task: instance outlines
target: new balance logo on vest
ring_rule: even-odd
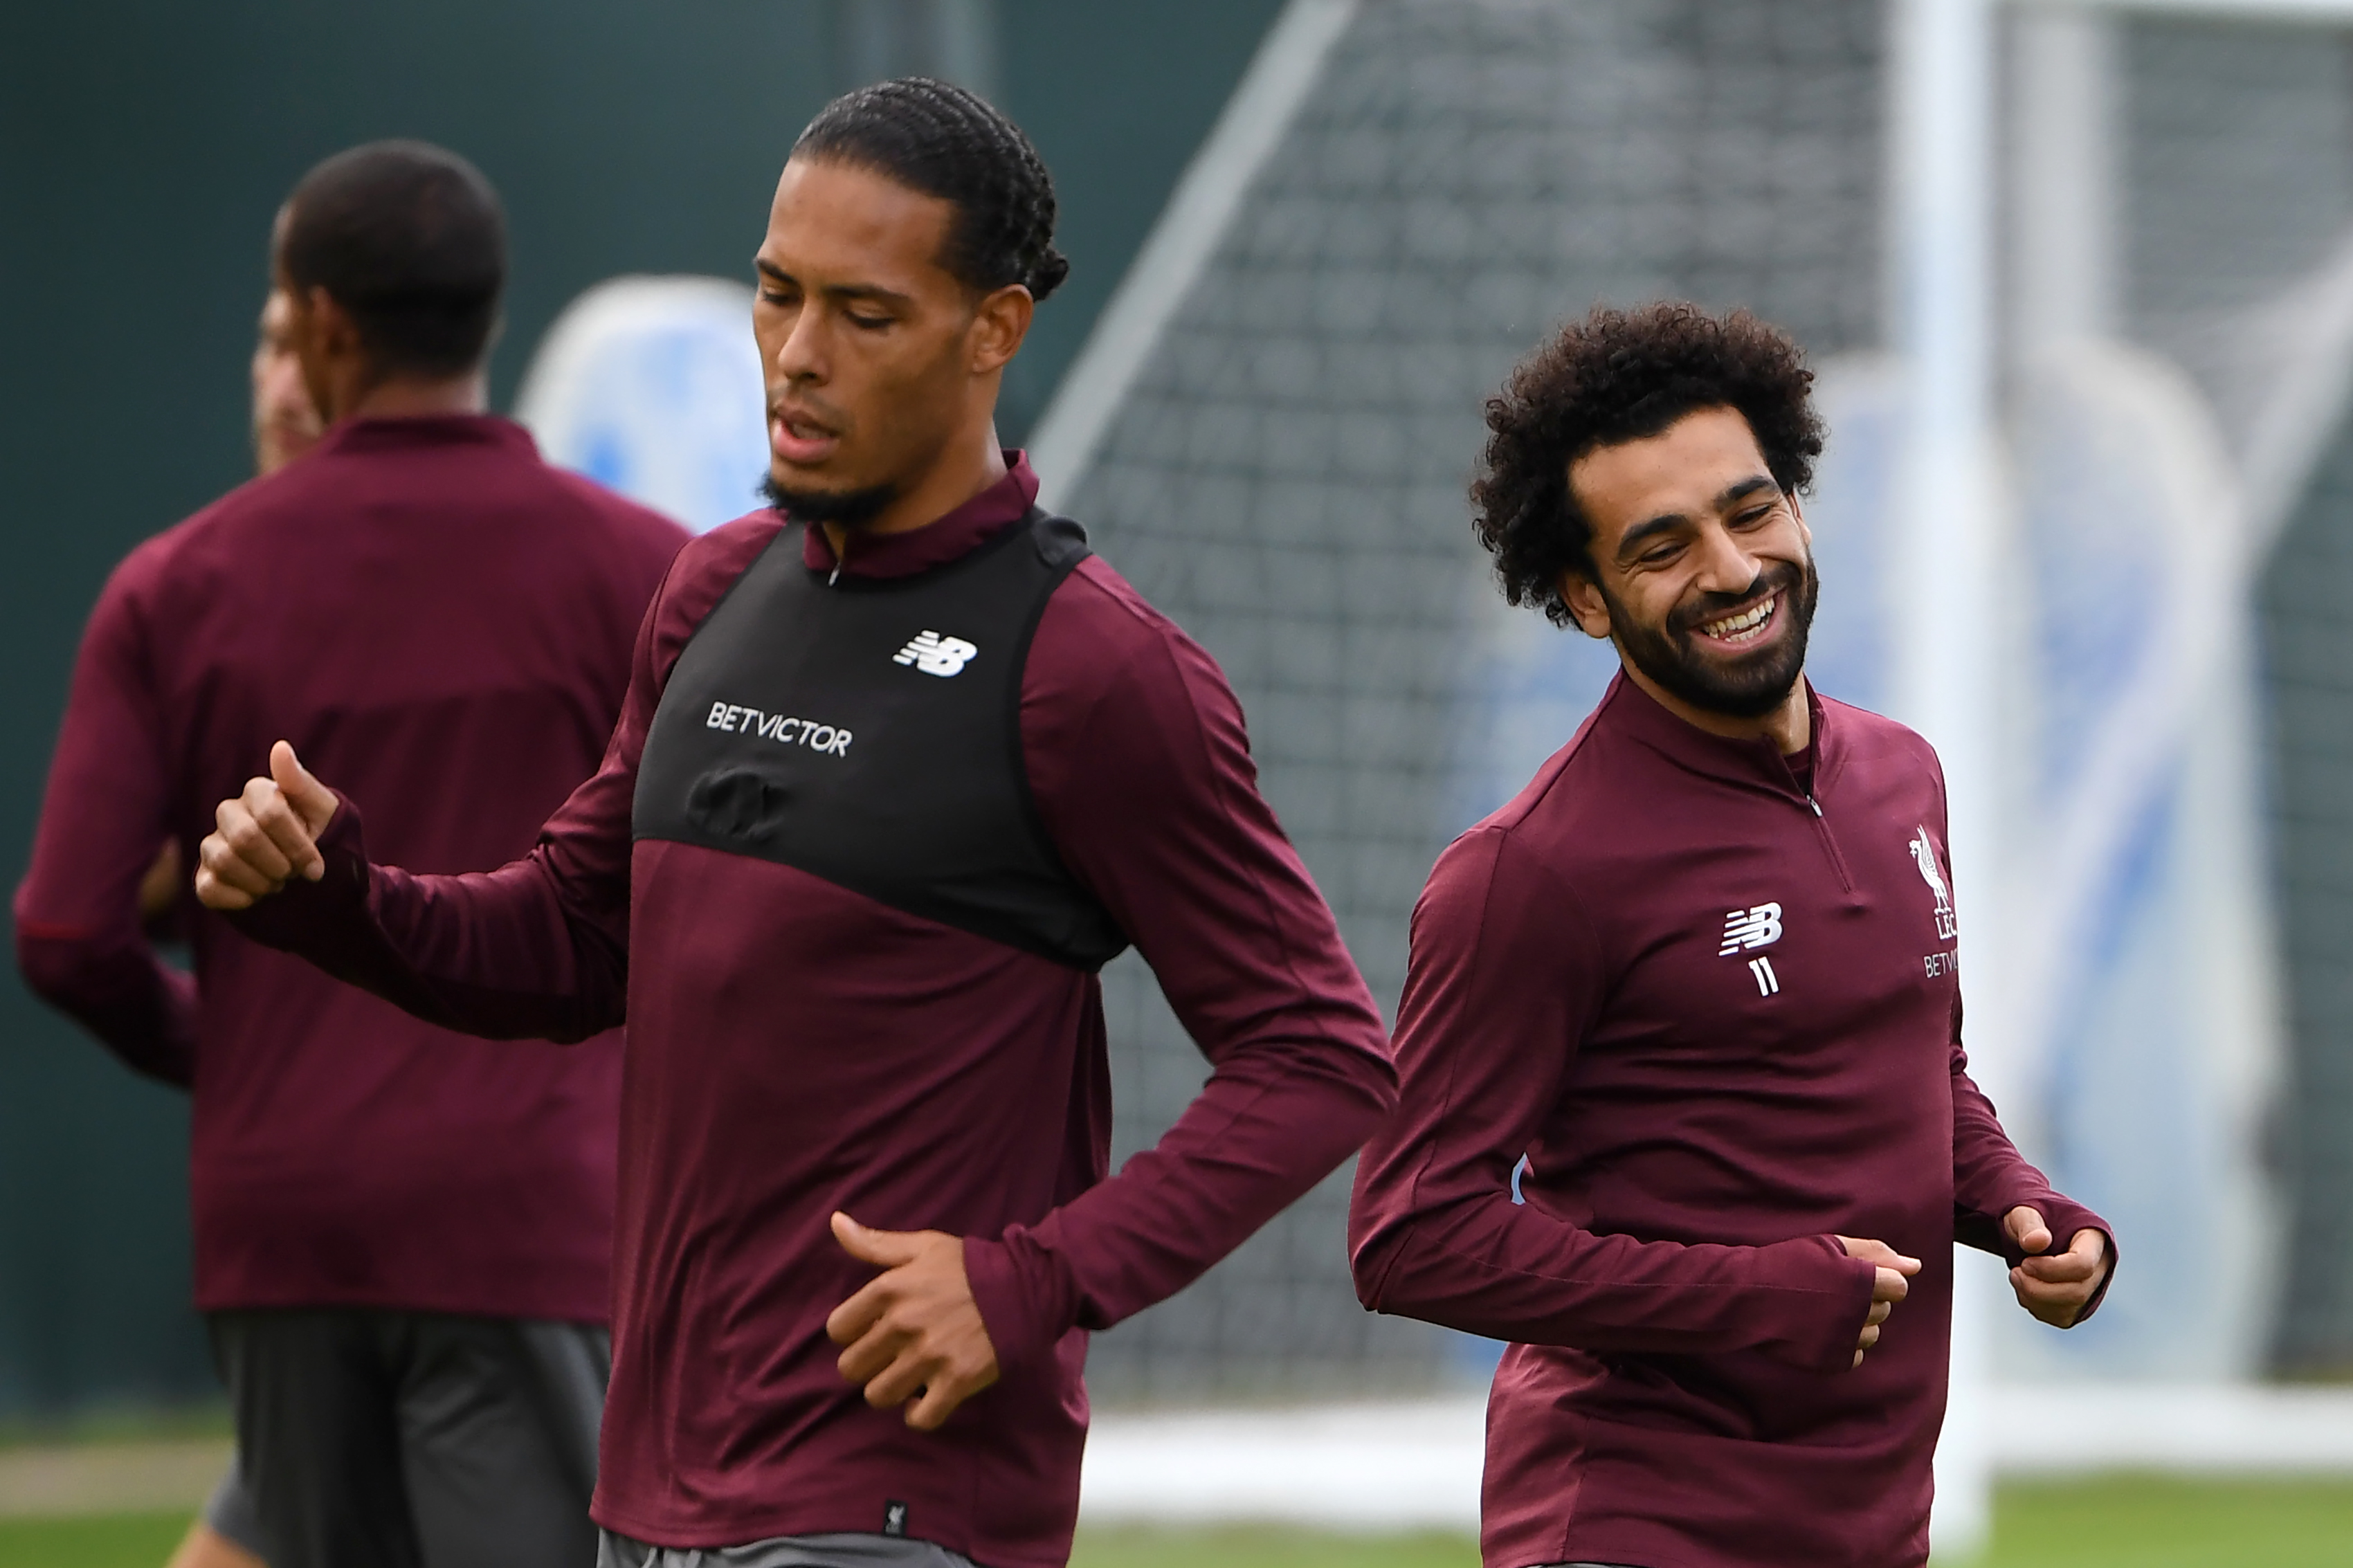
[[[926,674],[944,678],[956,676],[979,651],[975,644],[958,637],[944,637],[934,630],[923,629],[894,656],[893,662],[901,666],[913,666]]]

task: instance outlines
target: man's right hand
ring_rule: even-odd
[[[1894,1304],[1905,1299],[1909,1278],[1917,1274],[1922,1267],[1920,1260],[1899,1254],[1880,1240],[1835,1237],[1849,1257],[1862,1259],[1876,1266],[1872,1303],[1851,1364],[1859,1368],[1866,1352],[1877,1344],[1883,1325],[1891,1314]]]
[[[240,797],[222,802],[216,813],[216,830],[202,841],[194,889],[206,908],[225,911],[242,910],[281,889],[295,875],[316,881],[324,875],[324,861],[315,843],[338,809],[338,796],[302,767],[289,742],[275,742],[269,755],[270,776],[249,779]]]

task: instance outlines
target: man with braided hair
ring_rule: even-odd
[[[531,857],[487,876],[420,876],[367,863],[358,814],[280,746],[202,847],[199,895],[246,930],[429,1018],[483,1035],[581,1038],[628,1017],[611,1381],[595,1510],[607,1568],[965,1563],[1042,1568],[1066,1561],[1078,1502],[1086,1335],[1176,1291],[1347,1157],[1395,1100],[1384,1029],[1328,911],[1257,792],[1240,712],[1215,664],[1087,548],[1079,526],[1037,509],[1035,478],[992,428],[998,384],[1040,300],[1063,279],[1050,180],[1018,129],[966,91],[914,79],[853,91],[818,114],[785,165],[759,253],[754,327],[768,375],[772,504],[687,546],[640,633],[633,681],[602,770],[554,816]],[[1098,968],[1133,942],[1215,1068],[1201,1096],[1161,1142],[1106,1180],[1110,1106]]]

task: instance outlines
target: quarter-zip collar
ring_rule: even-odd
[[[1768,738],[1736,740],[1706,732],[1670,711],[1621,671],[1615,676],[1596,713],[1596,721],[1627,735],[1688,772],[1735,786],[1761,789],[1791,799],[1818,816],[1843,761],[1842,740],[1818,694],[1807,684],[1814,764],[1812,795],[1801,788],[1788,762]]]
[[[925,526],[903,532],[872,535],[852,531],[839,559],[822,527],[804,530],[804,563],[810,571],[827,575],[877,579],[910,576],[963,557],[1027,515],[1037,497],[1039,482],[1021,450],[1004,450],[1007,472],[997,482]]]

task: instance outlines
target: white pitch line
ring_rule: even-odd
[[[1278,1522],[1371,1533],[1410,1529],[1476,1530],[1483,1447],[1483,1397],[1468,1397],[1273,1410],[1098,1415],[1086,1455],[1081,1518],[1089,1524]],[[1987,1413],[1994,1468],[2004,1478],[2057,1477],[2123,1470],[2201,1475],[2353,1475],[2353,1389],[2251,1386],[2053,1384],[2043,1386],[1995,1385]]]

